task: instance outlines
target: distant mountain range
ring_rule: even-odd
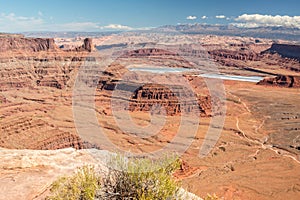
[[[296,41],[300,43],[300,29],[296,28],[274,27],[245,28],[241,28],[231,25],[217,25],[201,24],[195,23],[197,24],[168,25],[167,25],[151,29],[154,31],[176,32],[186,34],[204,34],[231,36],[241,36],[259,38],[265,38],[277,40],[278,39],[289,40]],[[25,32],[21,34],[23,34],[28,37],[63,37],[67,38],[67,37],[71,38],[78,37],[96,37],[115,34],[120,32]],[[142,30],[138,32],[143,32]]]
[[[188,34],[209,34],[216,35],[237,36],[256,37],[259,38],[280,39],[298,41],[300,42],[300,29],[296,28],[274,27],[269,27],[247,28],[241,28],[231,25],[217,25],[199,24],[194,24],[171,25],[162,26],[157,29],[167,31],[177,31],[181,33]]]

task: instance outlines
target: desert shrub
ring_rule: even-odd
[[[99,195],[99,199],[106,199],[121,200],[125,199],[142,200],[151,200],[155,199],[159,200],[172,199],[181,199],[178,195],[178,185],[172,177],[172,173],[180,167],[180,162],[178,158],[172,157],[167,158],[154,161],[153,160],[144,158],[140,159],[132,158],[134,159],[126,159],[120,156],[116,156],[111,162],[111,166],[113,166],[109,171],[108,176],[103,179],[103,185],[101,189],[101,193]]]
[[[207,196],[203,199],[206,200],[220,200],[220,199],[216,194],[210,195],[212,194],[207,194]]]
[[[100,178],[96,173],[93,167],[91,166],[85,166],[83,167],[78,169],[76,173],[72,176],[68,177],[62,177],[60,178],[51,185],[50,191],[52,195],[46,199],[51,200],[90,200],[94,199],[97,191],[100,187]]]
[[[134,158],[129,159],[119,155],[117,156],[113,156],[109,164],[110,168],[107,175],[101,179],[96,173],[93,167],[89,166],[85,166],[78,169],[74,175],[67,177],[61,177],[51,185],[51,196],[46,199],[51,200],[88,200],[92,199],[111,200],[124,200],[128,199],[133,200],[152,200],[181,199],[179,193],[179,185],[172,177],[173,172],[180,167],[180,161],[176,156],[166,157],[162,159],[154,160],[143,158],[142,159]]]

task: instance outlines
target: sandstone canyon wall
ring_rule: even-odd
[[[70,109],[71,107],[72,87],[78,69],[87,58],[89,53],[93,48],[91,39],[85,39],[83,44],[80,48],[69,51],[64,51],[58,48],[52,38],[26,38],[20,35],[6,35],[0,36],[0,89],[1,93],[0,102],[0,146],[7,148],[24,149],[56,149],[69,147],[73,147],[79,149],[88,144],[81,140],[75,130]],[[67,109],[70,114],[65,114]]]

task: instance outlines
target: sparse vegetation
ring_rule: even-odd
[[[221,200],[216,194],[210,195],[212,194],[207,194],[207,196],[203,199],[206,200]]]
[[[129,159],[120,156],[116,156],[112,158],[110,165],[111,167],[107,175],[101,179],[96,174],[94,168],[87,166],[79,169],[73,176],[60,178],[52,184],[51,191],[52,195],[47,199],[52,200],[83,200],[98,199],[121,200],[125,199],[140,200],[150,200],[157,199],[161,200],[172,199],[180,199],[178,192],[179,190],[179,185],[172,177],[172,173],[181,166],[178,157],[170,157],[153,161],[153,160],[144,158],[140,159],[135,158]]]
[[[174,199],[178,192],[178,184],[172,179],[171,175],[175,170],[179,168],[180,162],[178,158],[173,157],[155,161],[148,159],[133,159],[125,160],[121,157],[118,157],[113,161],[111,166],[115,166],[110,171],[109,175],[104,179],[103,184],[102,199],[126,199],[147,200],[158,199],[162,200],[167,199]]]
[[[49,200],[90,200],[94,199],[95,196],[98,189],[100,189],[100,178],[96,173],[93,167],[91,166],[85,166],[83,167],[78,169],[76,173],[72,176],[68,177],[62,177],[53,183],[50,190],[52,194],[48,199]]]

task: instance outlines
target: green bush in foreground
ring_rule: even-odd
[[[85,166],[83,167],[78,169],[76,173],[72,176],[68,177],[62,177],[60,178],[51,185],[51,189],[50,190],[52,195],[46,199],[51,200],[90,200],[94,199],[95,196],[97,191],[100,187],[100,177],[96,175],[94,168],[90,166]]]
[[[102,191],[99,199],[113,199],[117,200],[122,199],[145,200],[151,200],[156,199],[160,200],[171,199],[180,199],[178,196],[178,184],[173,180],[171,175],[175,170],[179,168],[180,164],[179,159],[173,157],[155,161],[148,159],[130,159],[126,160],[121,157],[116,157],[110,165],[115,167],[110,170],[109,174],[103,181]]]
[[[51,191],[52,196],[48,197],[49,200],[85,200],[96,199],[123,200],[127,199],[134,200],[154,200],[180,199],[178,192],[178,184],[172,178],[172,173],[181,166],[179,159],[175,157],[171,157],[155,161],[148,159],[127,159],[120,156],[116,156],[112,158],[110,165],[112,167],[109,171],[107,176],[101,179],[96,174],[93,167],[87,166],[80,168],[73,176],[60,178],[52,184],[50,191]]]

